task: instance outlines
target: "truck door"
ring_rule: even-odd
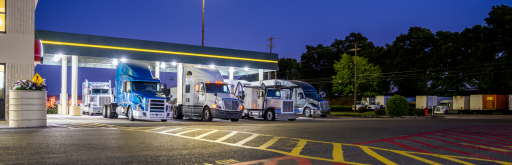
[[[205,103],[205,98],[206,96],[204,88],[204,83],[197,83],[195,86],[195,90],[194,92],[196,96],[195,106],[193,111],[193,115],[196,116],[202,116],[203,111],[203,107]]]
[[[306,102],[305,96],[303,91],[301,90],[297,90],[297,105],[299,108],[303,108],[305,106]]]
[[[191,93],[190,84],[186,84],[185,86],[184,103],[183,110],[183,114],[185,118],[191,118],[192,116],[193,104],[191,104],[191,96],[190,98]]]

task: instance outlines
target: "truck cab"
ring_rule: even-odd
[[[357,110],[361,107],[367,108],[368,106],[366,102],[362,101],[356,101],[355,107],[355,109],[353,104],[352,109],[353,110]]]
[[[453,108],[453,101],[451,100],[444,100],[440,102],[435,108],[435,109],[434,113],[438,113],[449,114],[452,112]]]
[[[178,95],[182,95],[183,100],[179,100],[172,106],[175,119],[195,119],[199,120],[212,121],[213,118],[228,119],[232,121],[238,121],[242,116],[243,108],[239,99],[232,94],[230,88],[229,83],[225,83],[223,78],[219,71],[213,68],[200,67],[184,66],[184,79],[182,93],[177,93],[177,88],[171,88],[171,93]]]
[[[243,113],[244,117],[251,118],[262,118],[267,121],[282,120],[287,120],[292,121],[296,120],[299,116],[300,112],[294,105],[294,101],[292,98],[293,87],[275,86],[265,86],[265,83],[260,86],[245,86],[243,91],[243,98],[244,108]]]
[[[371,110],[375,110],[380,108],[384,108],[383,107],[380,103],[381,102],[377,102],[373,101],[374,102],[369,102],[367,106],[367,109]]]
[[[95,114],[101,114],[102,112],[102,108],[103,106],[111,103],[114,99],[110,81],[108,82],[90,82],[86,79],[82,84],[82,105],[81,103],[82,114],[90,114],[88,115],[92,116]]]
[[[116,69],[116,77],[115,100],[112,104],[103,106],[103,117],[108,118],[117,118],[120,116],[126,116],[131,122],[137,119],[150,120],[160,120],[165,122],[172,117],[171,112],[166,103],[168,97],[162,91],[160,81],[158,78],[153,77],[148,67],[143,65],[137,64],[119,63]]]

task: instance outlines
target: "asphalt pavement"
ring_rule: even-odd
[[[344,117],[310,118],[302,117],[295,121],[264,121],[253,119],[242,119],[238,122],[214,119],[213,123],[193,120],[170,120],[166,122],[154,121],[129,121],[123,118],[117,119],[106,119],[99,116],[76,116],[48,115],[48,127],[44,128],[13,129],[0,127],[0,164],[186,164],[197,165],[220,164],[297,164],[301,165],[314,164],[512,164],[512,116],[470,116],[471,119],[456,115],[438,119],[365,118]]]

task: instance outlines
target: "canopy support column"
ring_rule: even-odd
[[[264,79],[264,74],[263,69],[259,69],[259,81],[265,80]]]
[[[183,63],[178,63],[177,66],[177,99],[177,104],[183,104],[183,92],[184,76]]]
[[[72,81],[71,87],[72,85],[71,92],[71,99],[72,97],[70,108],[70,115],[73,116],[79,116],[83,113],[81,113],[81,108],[77,103],[77,96],[78,94],[77,89],[77,85],[78,67],[78,58],[79,57],[75,56],[70,57],[72,58],[71,65],[72,63],[72,77],[71,81]]]
[[[61,88],[60,101],[59,110],[59,114],[63,115],[67,115],[68,114],[67,107],[68,96],[67,95],[67,58],[68,57],[64,56],[62,58],[61,78]]]
[[[160,62],[156,61],[158,62],[155,62],[155,77],[159,79],[160,79]]]
[[[229,80],[233,80],[234,70],[234,68],[233,67],[229,67]]]

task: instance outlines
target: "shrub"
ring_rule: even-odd
[[[409,104],[405,97],[398,95],[394,95],[387,101],[386,106],[386,110],[387,114],[395,116],[403,116],[408,114],[409,108]]]
[[[349,111],[353,111],[351,106],[335,105],[330,105],[331,112],[338,112]]]
[[[375,112],[376,115],[386,115],[386,110],[383,108],[378,108],[380,109],[376,109]]]
[[[412,107],[409,107],[408,110],[408,115],[416,115],[416,109]]]
[[[423,116],[425,115],[425,110],[423,109],[416,109],[416,115]]]
[[[367,111],[367,108],[365,107],[359,107],[357,110],[358,113],[363,113]]]

